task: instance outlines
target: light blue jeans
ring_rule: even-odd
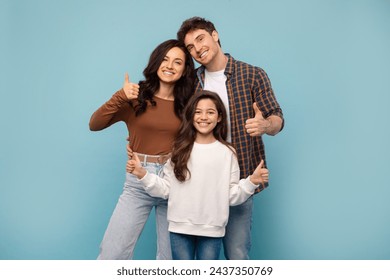
[[[152,197],[145,192],[142,183],[138,182],[137,178],[130,173],[126,173],[126,181],[124,185],[123,192],[120,196],[115,209],[112,215],[100,246],[100,253],[97,259],[114,260],[125,260],[133,258],[133,252],[138,239],[141,234],[145,224],[153,207],[155,207],[157,238],[157,252],[156,259],[162,260],[165,259],[172,259],[168,228],[167,215],[167,200]],[[150,172],[155,174],[159,174],[163,166],[162,164],[154,163],[147,163],[142,165]]]
[[[227,260],[249,260],[249,253],[251,246],[251,231],[252,221],[253,199],[252,195],[247,201],[240,205],[230,207],[229,218],[228,223],[226,227],[226,231],[225,235],[223,239],[224,253]]]
[[[222,242],[222,238],[218,238],[202,236],[189,235],[170,232],[170,236],[172,249],[172,256],[174,260],[217,260],[219,257]]]

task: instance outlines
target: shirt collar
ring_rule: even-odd
[[[224,72],[228,79],[229,79],[232,74],[233,74],[234,70],[234,62],[233,64],[234,59],[230,54],[226,53],[225,55],[227,56],[228,60],[225,70],[225,72]]]
[[[225,53],[226,57],[227,55],[228,60],[224,73],[226,76],[228,80],[234,71],[234,59],[229,53]],[[198,68],[197,73],[198,77],[204,77],[205,65],[204,67],[203,65]]]

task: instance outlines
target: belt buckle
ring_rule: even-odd
[[[161,164],[165,163],[164,158],[164,156],[159,156],[157,159],[157,163]]]

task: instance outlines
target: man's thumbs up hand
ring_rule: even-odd
[[[261,112],[256,103],[253,103],[254,114],[254,118],[248,119],[245,124],[245,128],[247,133],[251,136],[260,136],[266,133],[266,129],[271,126],[271,122],[268,120],[264,119],[262,112]]]

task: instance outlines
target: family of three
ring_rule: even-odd
[[[266,73],[260,68],[237,60],[222,51],[218,33],[213,23],[203,18],[193,17],[183,22],[177,34],[177,40],[168,40],[157,46],[150,56],[149,62],[143,72],[145,79],[137,83],[130,82],[127,74],[122,88],[118,91],[91,116],[90,129],[95,131],[104,129],[119,121],[126,122],[129,134],[128,160],[126,168],[126,181],[101,243],[98,259],[131,259],[136,244],[151,211],[155,207],[157,236],[157,259],[218,259],[222,245],[226,259],[249,259],[253,201],[253,194],[261,191],[269,185],[262,134],[275,135],[283,128],[284,122],[282,111],[276,99]],[[193,59],[202,65],[195,71]]]

